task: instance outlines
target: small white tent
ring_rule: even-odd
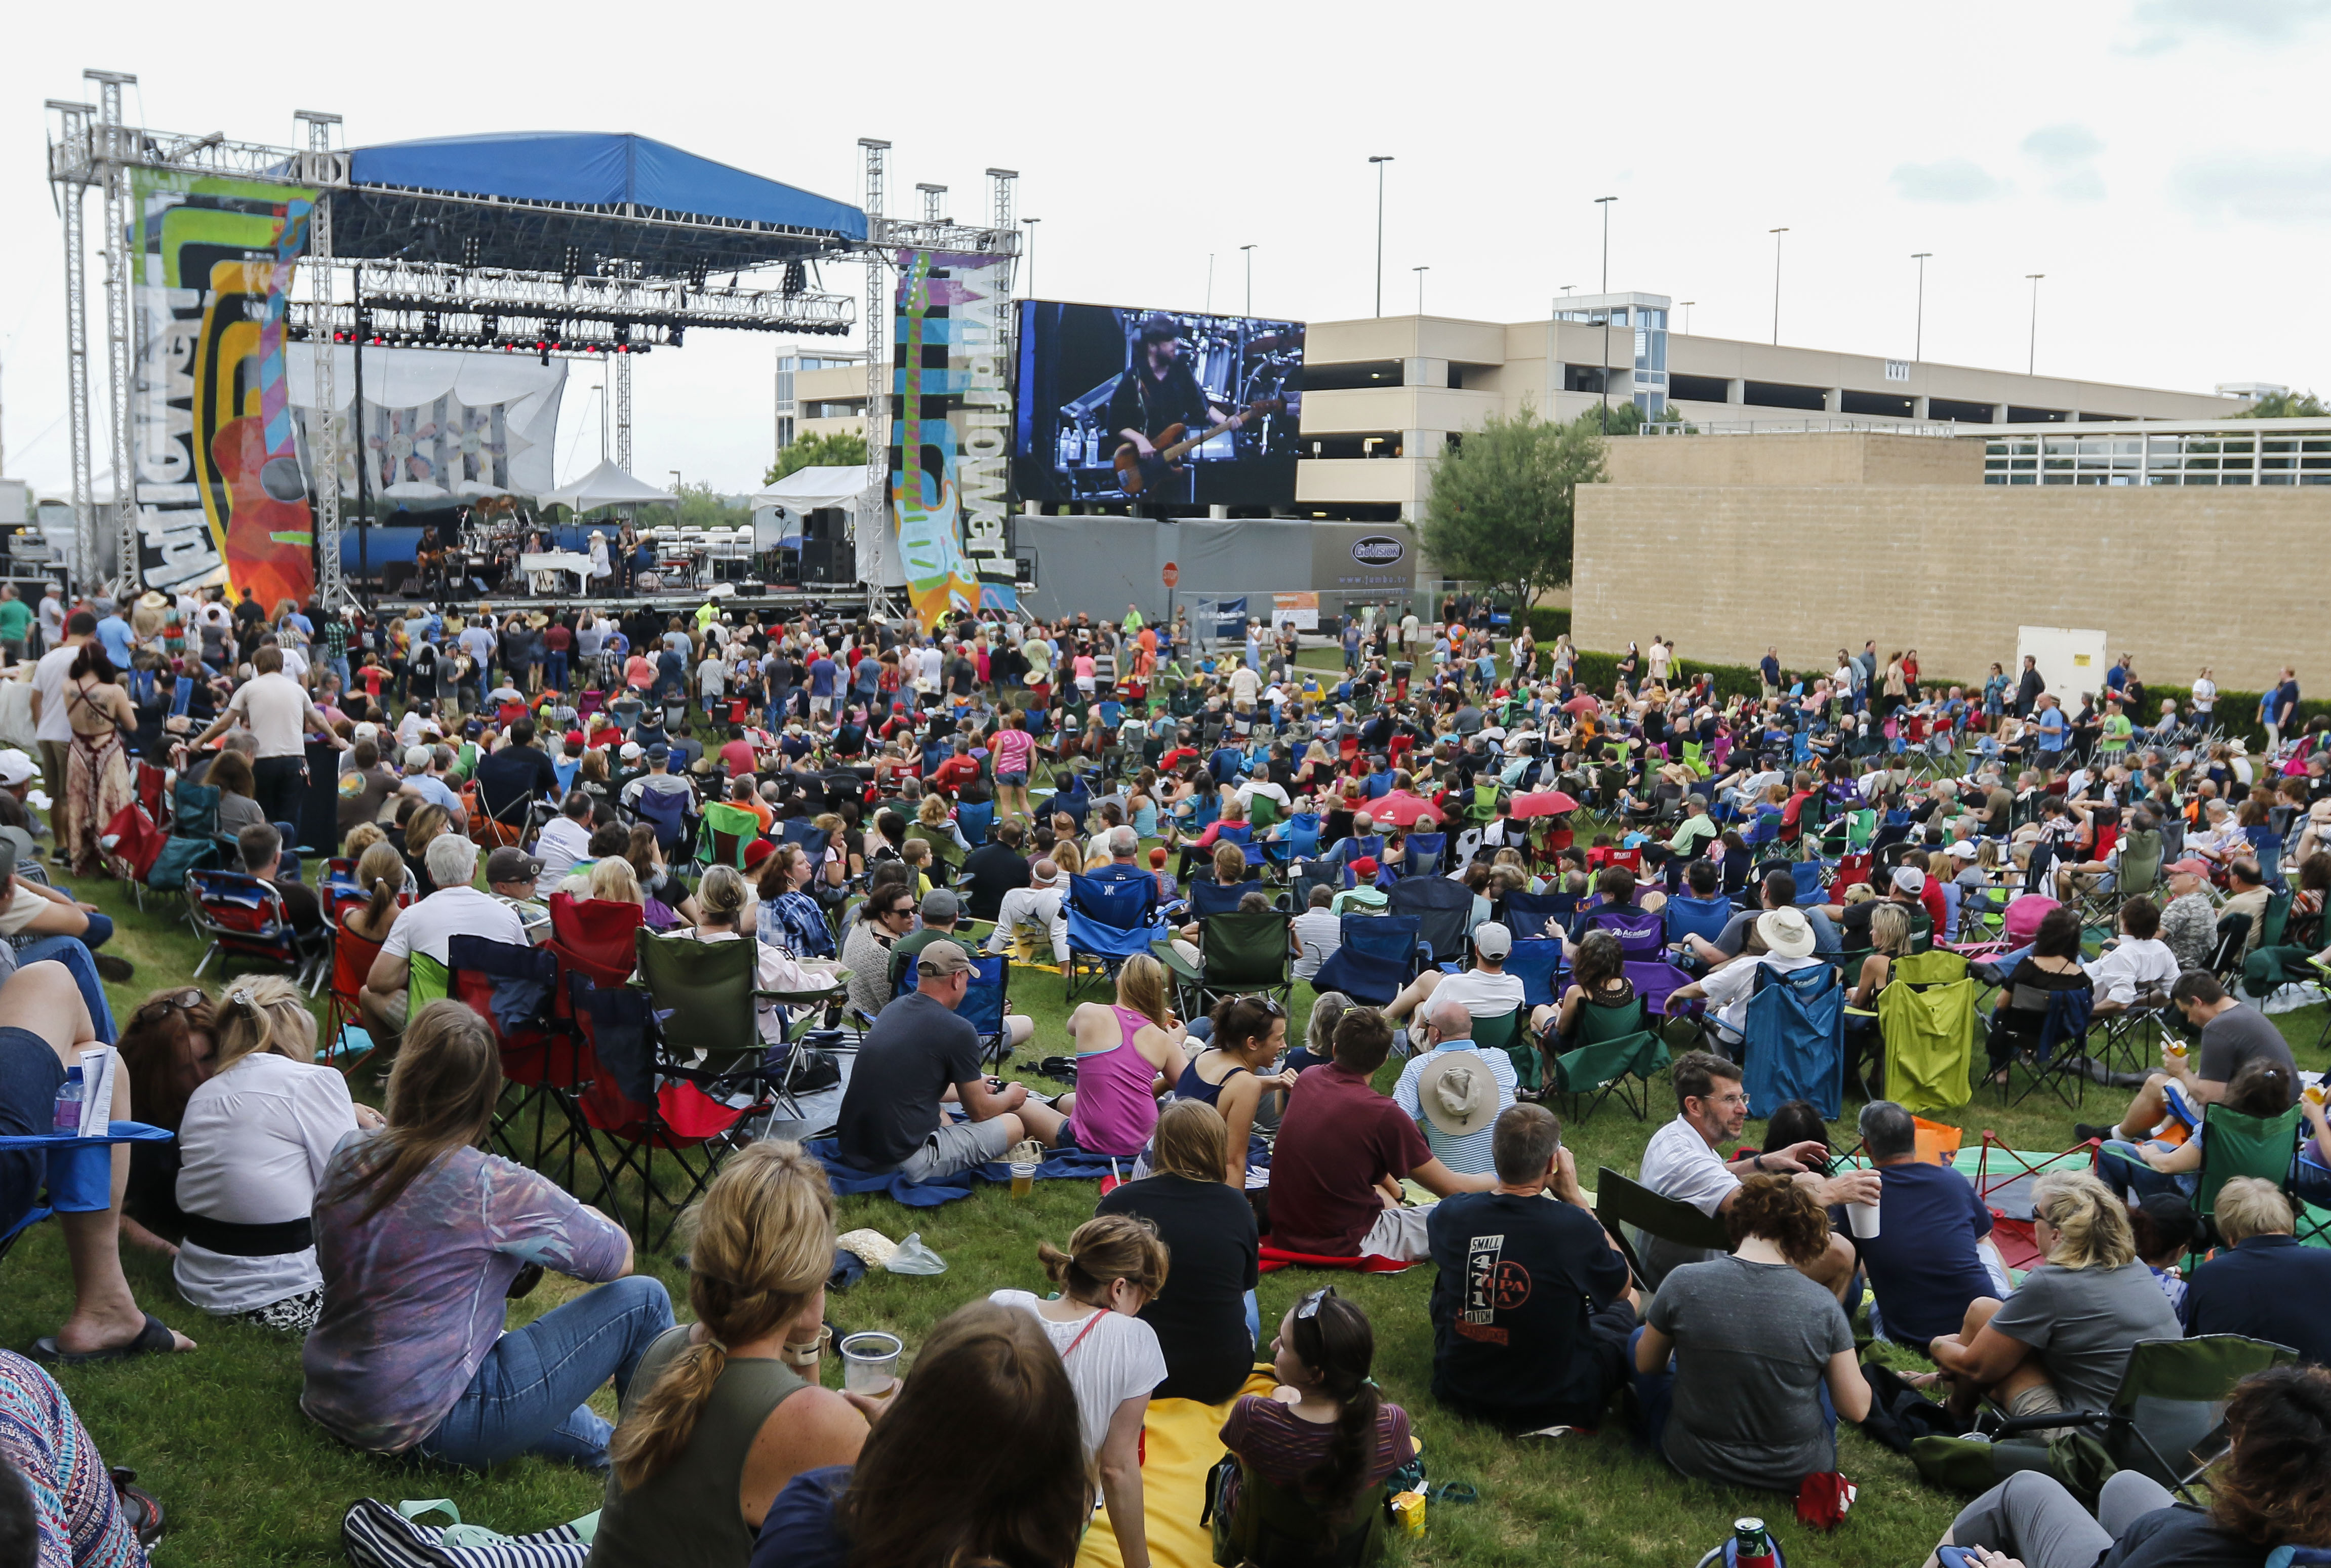
[[[603,461],[586,475],[560,488],[541,493],[538,499],[542,506],[564,505],[579,513],[614,505],[658,503],[675,504],[678,498],[633,478],[610,461]]]
[[[833,508],[845,514],[847,534],[854,547],[858,580],[893,587],[904,584],[882,482],[870,482],[862,465],[804,467],[786,475],[752,498],[756,548],[799,548],[809,512]]]

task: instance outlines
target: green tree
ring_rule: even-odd
[[[780,452],[777,461],[767,471],[764,483],[772,484],[785,476],[808,466],[863,466],[867,461],[866,437],[860,432],[842,432],[830,434],[808,434],[794,442]]]
[[[2331,416],[2331,411],[2310,391],[2303,393],[2283,392],[2265,394],[2250,406],[2233,416],[2239,418],[2269,419],[2281,418],[2319,418]]]
[[[1572,423],[1549,423],[1526,402],[1514,416],[1492,416],[1434,459],[1422,522],[1411,527],[1435,565],[1449,575],[1511,588],[1518,603],[1528,605],[1545,589],[1571,581],[1575,486],[1597,481],[1603,477],[1603,440],[1599,431],[1600,409]],[[1613,429],[1618,427],[1619,406],[1613,404]]]
[[[639,506],[634,519],[639,527],[663,527],[677,523],[685,527],[701,528],[718,527],[732,528],[751,524],[753,515],[747,507],[730,504],[708,483],[682,484],[675,493],[680,498],[677,508],[661,503]]]

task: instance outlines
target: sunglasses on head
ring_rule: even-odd
[[[185,1012],[206,1000],[205,993],[198,988],[190,988],[155,998],[140,1007],[133,1018],[139,1022],[154,1022],[173,1012]]]
[[[1299,1299],[1295,1308],[1294,1316],[1299,1321],[1317,1317],[1324,1300],[1337,1294],[1332,1287],[1321,1287],[1308,1293]]]

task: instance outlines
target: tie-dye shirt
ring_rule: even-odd
[[[617,1278],[628,1254],[625,1233],[536,1172],[472,1148],[460,1148],[441,1158],[376,1216],[358,1222],[370,1193],[335,1197],[347,1165],[369,1134],[358,1132],[342,1142],[333,1155],[313,1211],[317,1256],[324,1279],[322,1317],[305,1341],[303,1411],[354,1448],[378,1453],[402,1453],[429,1435],[451,1412],[504,1328],[507,1288],[528,1262],[595,1284]]]

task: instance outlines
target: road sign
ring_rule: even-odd
[[[1178,566],[1175,563],[1168,562],[1163,566],[1161,574],[1164,585],[1170,589],[1177,586],[1179,575]]]

